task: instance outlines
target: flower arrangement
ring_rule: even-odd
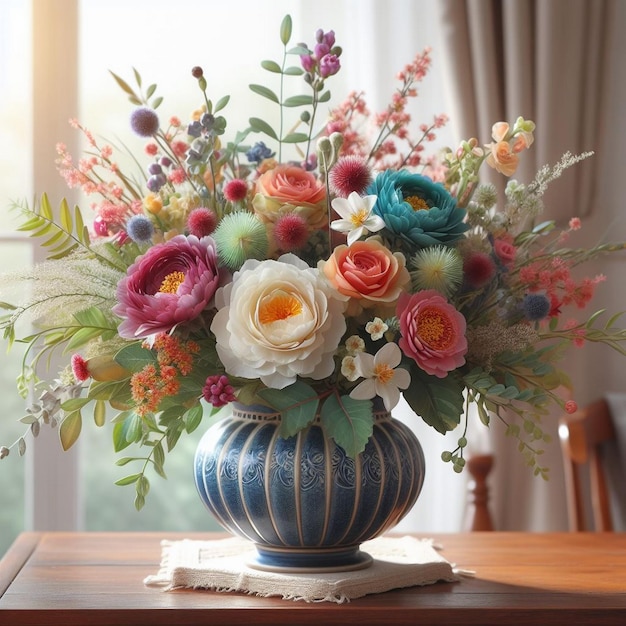
[[[64,450],[77,441],[88,405],[98,426],[104,425],[111,407],[115,451],[139,444],[147,453],[119,458],[119,464],[139,463],[140,469],[117,482],[136,485],[136,507],[141,508],[149,489],[148,466],[164,477],[164,459],[183,433],[193,432],[204,418],[232,402],[265,405],[282,414],[281,435],[290,437],[319,417],[326,433],[354,457],[363,449],[372,432],[374,397],[391,411],[402,396],[421,419],[442,433],[461,427],[457,448],[441,455],[461,472],[467,438],[466,404],[473,401],[484,424],[497,415],[539,475],[548,473],[536,460],[546,436],[540,423],[553,403],[572,411],[576,403],[563,394],[569,378],[555,366],[568,346],[600,341],[624,354],[625,331],[615,327],[616,315],[600,326],[598,311],[581,321],[570,321],[566,307],[585,308],[602,277],[575,279],[573,268],[597,255],[625,248],[608,242],[589,249],[566,248],[568,236],[581,226],[576,218],[563,230],[552,222],[537,223],[547,185],[586,155],[565,155],[556,165],[543,167],[529,185],[509,180],[501,207],[495,186],[479,183],[479,170],[485,165],[508,177],[514,175],[521,153],[532,146],[535,124],[520,117],[513,124],[495,123],[489,144],[472,139],[441,155],[425,156],[425,148],[446,121],[444,114],[419,127],[420,137],[411,137],[408,105],[429,69],[430,51],[425,49],[398,76],[400,85],[386,111],[372,116],[361,93],[352,93],[339,107],[322,116],[321,105],[331,98],[326,84],[340,69],[341,50],[333,32],[316,31],[314,45],[292,45],[289,15],[281,23],[282,60],[261,62],[281,92],[254,83],[251,91],[280,108],[279,129],[260,118],[250,118],[248,128],[227,140],[226,97],[213,102],[201,67],[191,70],[205,100],[186,123],[173,116],[165,126],[156,112],[162,101],[135,70],[136,87],[113,75],[134,106],[130,128],[145,141],[145,155],[133,157],[140,170],[131,175],[119,166],[117,152],[74,121],[89,143],[86,156],[76,163],[63,145],[58,145],[58,167],[68,184],[95,198],[93,224],[64,201],[56,212],[45,194],[35,206],[17,205],[24,216],[23,231],[41,238],[50,258],[30,271],[7,279],[32,283],[31,297],[22,303],[2,302],[4,339],[27,345],[18,390],[32,399],[23,421],[35,436],[42,424],[58,425]],[[41,359],[57,354],[65,360],[53,381],[38,376]],[[306,94],[286,97],[282,86],[287,79],[303,80]],[[27,316],[35,330],[21,336],[16,324]],[[15,446],[24,453],[25,438],[0,450],[2,458]],[[288,113],[300,113],[288,131]]]

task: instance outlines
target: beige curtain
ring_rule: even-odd
[[[625,238],[620,179],[624,179],[624,141],[617,139],[626,121],[624,114],[626,3],[613,0],[441,0],[439,4],[444,31],[447,86],[452,106],[450,112],[460,138],[476,136],[482,144],[490,141],[491,125],[496,121],[513,122],[520,115],[537,123],[535,145],[524,156],[515,178],[528,183],[541,165],[555,163],[564,152],[594,151],[597,155],[570,170],[551,186],[546,198],[546,218],[562,221],[578,215],[588,227],[589,244],[610,231],[610,239]],[[551,479],[547,483],[533,477],[517,453],[515,443],[505,439],[496,424],[491,429],[491,444],[497,460],[492,479],[492,511],[498,530],[557,530],[567,528],[560,453],[555,414],[545,425],[555,439],[546,452],[545,461],[551,468]],[[581,405],[608,391],[626,389],[623,360],[618,362],[605,347],[592,346],[573,354],[567,366],[575,382],[575,398]],[[624,257],[619,264],[609,261],[593,269],[609,275],[610,290],[594,302],[598,308],[625,309],[624,287]]]
[[[458,120],[459,129],[487,143],[490,139],[492,123],[499,120],[512,122],[520,115],[536,122],[538,129],[536,144],[529,157],[525,155],[517,175],[522,180],[529,179],[541,165],[556,162],[566,149],[576,153],[588,150],[598,150],[608,92],[607,69],[614,31],[616,8],[615,0],[443,0],[440,4],[447,48],[447,75],[452,81],[453,119]],[[573,215],[582,217],[590,213],[598,163],[588,162],[577,169],[576,173],[556,183],[548,200],[558,198],[558,202],[551,202],[550,218],[565,219]]]

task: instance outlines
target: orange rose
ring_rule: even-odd
[[[369,308],[377,305],[394,306],[404,287],[411,280],[405,265],[405,257],[400,252],[393,253],[375,239],[371,238],[365,241],[357,241],[350,246],[342,245],[336,247],[327,262],[321,261],[318,265],[329,281],[340,293],[353,299],[353,305],[357,304],[364,308]]]
[[[487,158],[487,163],[497,171],[506,176],[510,176],[514,174],[517,168],[519,157],[513,152],[509,143],[505,141],[501,141],[490,145],[491,152]]]
[[[278,218],[287,213],[294,212],[304,218],[311,229],[323,228],[327,221],[326,194],[325,186],[312,173],[308,172],[297,166],[281,165],[266,172],[259,177],[256,183],[256,194],[253,200],[253,206],[258,217],[265,223],[275,223]]]

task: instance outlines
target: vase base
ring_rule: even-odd
[[[364,569],[370,566],[373,562],[373,558],[368,554],[360,550],[358,546],[349,548],[333,549],[324,548],[316,549],[284,548],[273,548],[263,547],[256,545],[256,555],[246,563],[249,568],[263,571],[298,574],[315,573],[327,573],[353,571]]]

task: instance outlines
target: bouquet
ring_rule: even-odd
[[[148,468],[165,477],[164,460],[183,434],[193,432],[205,418],[233,402],[264,405],[282,415],[281,436],[291,437],[319,418],[326,434],[354,457],[362,451],[372,432],[374,399],[391,412],[402,395],[414,412],[441,434],[459,428],[458,446],[441,457],[461,472],[467,443],[467,403],[475,403],[482,423],[500,419],[538,475],[548,474],[537,459],[546,438],[541,422],[553,404],[572,412],[568,376],[556,366],[568,346],[600,341],[624,354],[625,332],[615,326],[617,315],[601,323],[601,310],[576,321],[567,309],[584,310],[603,276],[575,278],[578,264],[625,246],[605,242],[590,249],[568,247],[568,239],[582,224],[575,218],[564,228],[540,219],[544,191],[565,169],[590,155],[565,155],[556,165],[542,167],[530,184],[509,180],[501,201],[494,185],[479,183],[479,171],[486,165],[511,178],[524,151],[532,147],[535,124],[520,117],[512,123],[496,122],[490,142],[465,141],[455,150],[427,156],[426,147],[446,120],[444,114],[413,131],[408,107],[430,65],[430,50],[424,50],[398,74],[399,86],[385,111],[371,115],[363,93],[353,92],[337,109],[322,110],[331,97],[327,85],[341,68],[341,50],[332,31],[317,30],[313,44],[291,44],[291,18],[286,15],[280,27],[283,58],[261,62],[270,86],[250,84],[253,94],[278,106],[279,125],[252,116],[246,129],[230,135],[225,115],[230,99],[209,93],[203,70],[194,66],[190,79],[198,83],[202,101],[185,122],[175,116],[164,122],[158,111],[163,100],[135,69],[134,86],[116,74],[112,76],[133,104],[129,127],[146,142],[144,154],[132,154],[130,171],[118,165],[125,150],[100,141],[77,121],[71,123],[87,138],[87,153],[77,162],[60,143],[58,169],[70,185],[93,197],[91,221],[65,201],[55,210],[44,193],[36,203],[15,205],[25,218],[20,230],[41,239],[49,258],[30,271],[5,277],[5,283],[30,283],[29,297],[21,302],[2,302],[4,339],[26,345],[17,389],[30,400],[23,421],[35,437],[42,425],[58,426],[62,448],[73,446],[88,415],[100,427],[110,420],[114,449],[120,452],[137,443],[138,453],[118,459],[118,465],[136,463],[140,469],[117,482],[135,486],[137,507],[141,509],[150,485]],[[0,458],[27,448],[23,438],[0,449]],[[303,81],[303,95],[285,96],[287,80]],[[43,365],[53,357],[62,364],[52,376],[42,374]],[[22,333],[17,325],[27,319],[33,331]]]

